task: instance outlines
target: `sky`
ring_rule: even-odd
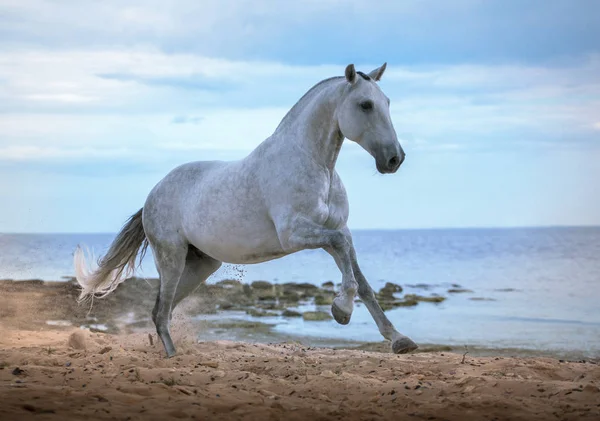
[[[352,142],[345,141],[337,166],[350,198],[350,229],[600,225],[600,43],[600,1],[587,0],[405,0],[401,1],[311,0],[288,2],[274,0],[76,1],[0,0],[0,232],[115,232],[141,206],[152,187],[176,165],[194,160],[241,159],[272,133],[283,116],[309,88],[324,78],[341,75],[349,62],[366,73],[387,61],[388,67],[379,85],[391,100],[391,116],[407,158],[400,170],[394,175],[378,175],[373,158]]]

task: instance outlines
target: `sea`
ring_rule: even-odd
[[[353,235],[359,263],[373,288],[377,290],[389,282],[401,285],[405,292],[426,295],[438,294],[448,298],[440,304],[422,303],[414,307],[403,307],[385,312],[398,329],[418,343],[497,349],[512,349],[600,358],[600,227],[558,227],[552,228],[386,230],[355,230]],[[0,234],[0,279],[38,279],[60,281],[73,275],[73,252],[78,244],[85,245],[99,255],[107,250],[116,234]],[[341,276],[331,257],[322,250],[308,250],[265,263],[241,266],[224,265],[207,281],[212,283],[230,277],[246,282],[265,280],[273,283],[308,282],[319,286],[326,281],[340,282]],[[382,340],[366,308],[358,303],[349,325],[337,325],[334,321],[314,322],[276,317],[267,320],[282,337],[313,338],[316,344],[331,341],[375,342]],[[143,277],[158,277],[152,257],[148,254],[138,274]],[[473,291],[457,294],[447,292],[454,285]],[[240,314],[234,317],[253,319],[248,315]]]

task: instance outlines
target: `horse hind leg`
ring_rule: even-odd
[[[203,253],[191,244],[188,249],[184,271],[181,277],[177,288],[172,307],[172,312],[180,302],[194,291],[214,273],[221,267],[222,262],[212,258]]]
[[[160,279],[160,286],[155,306],[152,313],[152,317],[157,330],[158,335],[162,342],[168,357],[172,357],[176,351],[170,334],[169,327],[173,304],[175,298],[178,285],[185,268],[188,245],[183,243],[159,243],[155,241],[150,241]]]
[[[175,348],[170,335],[170,331],[169,327],[173,311],[182,300],[191,293],[214,272],[221,266],[221,262],[211,258],[203,253],[193,246],[188,245],[183,270],[176,283],[172,280],[175,278],[163,278],[161,269],[158,270],[161,274],[161,283],[155,306],[152,313],[157,332],[163,343],[168,357],[173,356],[176,352]],[[166,319],[160,310],[166,312],[168,308],[168,316]],[[164,265],[157,262],[157,266]]]

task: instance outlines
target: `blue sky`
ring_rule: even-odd
[[[600,1],[525,0],[385,1],[324,0],[285,2],[271,0],[159,1],[53,1],[5,0],[0,2],[0,208],[0,232],[115,232],[143,203],[150,189],[174,166],[192,160],[242,158],[273,131],[284,114],[312,85],[327,77],[341,75],[349,62],[366,72],[386,61],[389,65],[380,86],[392,100],[391,115],[408,159],[396,175],[377,175],[373,159],[355,144],[345,144],[337,166],[351,198],[350,228],[484,227],[600,224],[600,24]]]

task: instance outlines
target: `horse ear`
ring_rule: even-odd
[[[356,73],[355,68],[353,64],[350,64],[346,67],[345,72],[345,76],[348,82],[352,84],[354,84],[356,80]]]
[[[373,80],[378,81],[380,80],[387,66],[387,63],[384,63],[382,66],[372,71],[368,74]]]

